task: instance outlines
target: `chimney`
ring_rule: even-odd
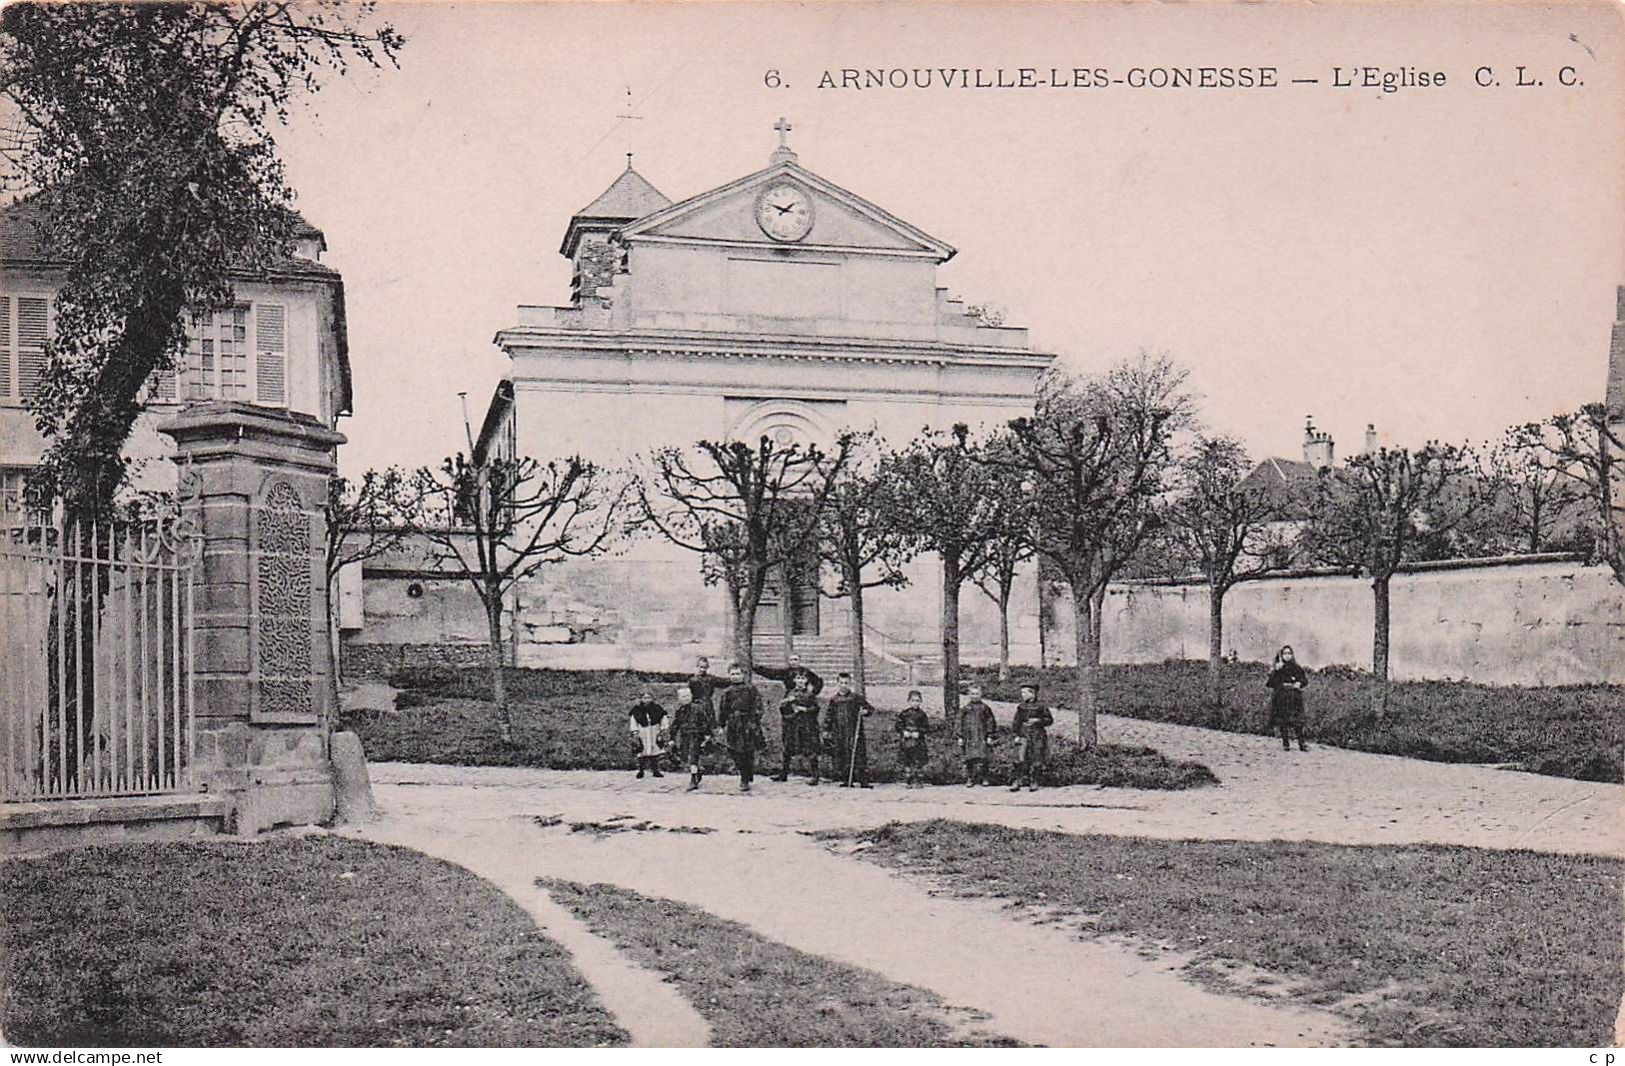
[[[1335,448],[1330,434],[1315,430],[1311,416],[1306,419],[1303,447],[1304,461],[1317,470],[1329,467],[1334,463]]]
[[[1364,453],[1369,455],[1375,453],[1378,449],[1377,434],[1373,423],[1368,423],[1364,436]]]

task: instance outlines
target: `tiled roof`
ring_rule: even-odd
[[[50,254],[40,239],[39,224],[44,208],[36,198],[29,197],[0,208],[0,261],[27,261],[44,264],[60,264],[63,260]],[[290,255],[273,262],[271,269],[276,272],[331,277],[338,277],[338,272],[327,265],[308,259]],[[316,239],[325,250],[324,234],[297,212],[292,212],[292,235],[297,239]]]

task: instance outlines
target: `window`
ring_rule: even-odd
[[[0,526],[8,526],[16,524],[18,519],[26,513],[26,484],[31,468],[24,466],[2,466],[0,470]]]
[[[217,313],[193,313],[187,324],[187,350],[179,360],[178,371],[158,374],[153,394],[160,402],[199,402],[219,399],[244,401],[279,407],[287,405],[286,307],[279,304],[240,305]]]
[[[49,332],[49,297],[42,295],[21,295],[17,296],[0,296],[0,400],[16,400],[30,397],[37,391],[45,369],[45,347]]]

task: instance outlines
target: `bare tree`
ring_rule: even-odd
[[[1241,487],[1252,465],[1242,444],[1232,436],[1198,437],[1179,459],[1176,472],[1178,488],[1167,514],[1166,534],[1179,559],[1198,568],[1207,583],[1209,598],[1208,698],[1215,707],[1222,703],[1223,605],[1227,592],[1237,584],[1285,567],[1290,554],[1281,538],[1271,535],[1268,527],[1277,515],[1277,505],[1264,494]]]
[[[1377,719],[1385,719],[1388,711],[1392,578],[1402,564],[1437,553],[1428,546],[1446,541],[1452,529],[1470,519],[1482,494],[1482,483],[1470,475],[1470,452],[1455,445],[1430,442],[1417,451],[1384,448],[1349,458],[1341,469],[1322,470],[1315,513],[1305,533],[1305,546],[1317,560],[1348,568],[1371,579],[1374,598],[1372,711]]]
[[[815,544],[824,508],[853,446],[850,436],[842,434],[828,453],[815,445],[779,445],[764,435],[753,445],[743,441],[699,441],[691,448],[664,447],[651,454],[637,483],[639,523],[678,546],[700,554],[706,584],[721,584],[728,593],[735,655],[749,676],[754,664],[754,623],[767,579],[776,568],[788,568]]]
[[[1625,586],[1625,440],[1618,420],[1611,421],[1604,404],[1589,404],[1576,411],[1560,414],[1528,428],[1531,435],[1538,434],[1542,443],[1535,456],[1543,468],[1561,476],[1581,493],[1593,528],[1592,555],[1609,566],[1617,582]]]
[[[1034,415],[1011,422],[1023,468],[1036,486],[1036,550],[1058,569],[1072,587],[1077,667],[1075,687],[1080,742],[1086,749],[1096,745],[1102,613],[1107,585],[1162,523],[1157,504],[1167,481],[1172,436],[1189,418],[1194,401],[1186,389],[1188,372],[1166,357],[1143,354],[1094,379],[1080,379],[1055,370],[1041,378]]]
[[[1024,478],[1009,476],[996,480],[994,498],[998,511],[997,523],[1000,529],[985,566],[973,577],[977,587],[997,605],[1000,618],[1000,652],[998,674],[999,680],[1008,680],[1010,673],[1010,645],[1009,606],[1020,566],[1035,556],[1033,494],[1037,486]],[[1019,468],[1019,450],[1008,431],[996,435],[988,441],[985,450],[991,465],[1003,469]]]
[[[960,649],[959,627],[961,587],[985,569],[1004,533],[1004,516],[996,500],[1000,480],[1008,475],[990,465],[980,443],[971,440],[967,426],[957,425],[951,433],[928,431],[897,457],[895,479],[908,493],[903,519],[921,549],[937,553],[942,567],[941,645],[943,656],[943,703],[946,720],[958,729]]]
[[[848,598],[853,639],[852,672],[854,686],[861,694],[866,688],[864,590],[877,587],[900,588],[908,583],[903,569],[918,551],[918,539],[909,528],[907,504],[893,458],[883,453],[881,443],[871,432],[854,436],[850,460],[832,486],[822,518],[818,543],[821,557],[834,568],[838,582],[831,596]]]
[[[415,476],[422,505],[417,528],[437,551],[437,562],[454,564],[479,595],[488,622],[490,678],[502,742],[513,744],[512,720],[504,672],[502,611],[510,590],[550,563],[603,553],[618,531],[626,488],[612,485],[608,473],[577,456],[545,463],[529,457],[470,460],[461,453],[445,459],[437,471],[422,467]]]
[[[391,466],[382,471],[367,470],[357,482],[335,474],[330,478],[324,556],[328,631],[331,646],[335,707],[340,676],[340,654],[337,605],[339,577],[345,567],[361,564],[397,550],[409,535],[418,499],[411,477],[399,467]]]

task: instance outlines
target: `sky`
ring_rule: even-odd
[[[969,302],[992,302],[1070,367],[1089,373],[1148,348],[1188,365],[1209,428],[1238,435],[1256,455],[1298,456],[1307,415],[1351,454],[1372,422],[1388,444],[1475,440],[1601,397],[1617,286],[1625,281],[1625,9],[1611,4],[874,4],[820,3],[383,4],[380,13],[408,37],[398,67],[329,81],[279,137],[301,210],[328,235],[327,262],[345,273],[356,401],[343,468],[424,464],[465,446],[460,391],[476,426],[507,362],[491,341],[522,305],[567,303],[569,266],[556,252],[569,218],[618,176],[631,149],[638,171],[676,200],[767,166],[781,114],[802,164],[958,248],[938,280]],[[1203,66],[1277,68],[1275,88],[959,88],[853,89],[818,87],[844,69],[951,68],[988,81],[1083,68],[1127,80],[1134,70]],[[1361,67],[1445,76],[1444,86],[1335,86]]]

